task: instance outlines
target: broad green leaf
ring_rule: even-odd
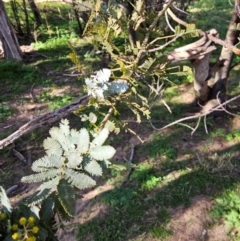
[[[68,183],[67,181],[62,179],[59,184],[58,187],[58,198],[62,206],[65,211],[69,216],[73,217],[75,213],[76,202],[75,193],[73,186]]]

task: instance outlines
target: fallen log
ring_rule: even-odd
[[[17,139],[25,134],[26,134],[35,129],[42,126],[51,124],[70,114],[72,112],[78,109],[80,104],[81,104],[85,101],[88,100],[89,97],[90,96],[86,95],[79,98],[75,101],[72,103],[68,105],[51,112],[38,116],[34,118],[30,121],[25,124],[16,131],[6,138],[0,141],[0,149],[1,149],[7,146],[12,143]]]

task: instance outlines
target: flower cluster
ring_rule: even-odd
[[[19,220],[19,225],[17,224],[13,224],[11,228],[12,232],[12,236],[11,236],[13,240],[24,241],[35,241],[37,240],[35,234],[37,234],[39,232],[39,228],[35,223],[35,218],[31,216],[27,219],[25,217],[21,217]],[[19,226],[20,224],[20,228]]]
[[[7,219],[8,216],[7,215],[5,212],[1,212],[3,213],[0,213],[0,220],[4,220]]]
[[[101,101],[104,100],[104,96],[103,92],[108,90],[108,82],[111,75],[111,73],[110,69],[105,68],[101,70],[100,70],[95,74],[97,75],[92,75],[90,78],[86,78],[85,81],[88,91],[88,95],[91,95]]]

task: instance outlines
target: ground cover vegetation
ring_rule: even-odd
[[[237,46],[239,34],[238,1],[233,5],[228,1],[123,1],[98,1],[40,2],[28,9],[25,1],[4,2],[5,9],[22,47],[18,55],[13,56],[10,41],[6,43],[4,27],[0,30],[4,58],[0,60],[0,156],[1,185],[0,196],[0,240],[94,240],[98,241],[133,240],[239,240],[239,155],[240,128],[239,109],[239,59]],[[179,119],[183,119],[168,128],[163,127]],[[232,98],[227,108],[220,104]],[[214,102],[206,112],[206,106]],[[223,112],[213,112],[214,108]],[[4,18],[1,11],[0,20]]]

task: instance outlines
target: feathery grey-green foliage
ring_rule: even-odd
[[[80,189],[89,188],[96,185],[95,181],[91,176],[102,176],[102,168],[98,161],[105,162],[107,166],[110,160],[115,153],[115,149],[112,147],[107,145],[103,145],[108,137],[109,133],[108,129],[104,128],[96,135],[92,141],[89,133],[84,127],[79,131],[74,129],[70,129],[68,120],[64,119],[61,122],[59,127],[53,127],[49,132],[51,137],[44,139],[43,146],[47,154],[33,163],[32,170],[37,173],[22,178],[22,182],[28,183],[43,182],[32,196],[27,201],[33,205],[40,202],[54,192],[58,192],[59,199],[64,209],[66,205],[62,203],[67,199],[61,196],[62,194],[59,190],[65,190],[63,195],[66,195],[68,186],[69,188],[69,193],[72,193],[72,187],[70,191],[71,186]],[[70,211],[68,212],[72,214],[74,212]],[[64,184],[64,188],[60,186]]]

